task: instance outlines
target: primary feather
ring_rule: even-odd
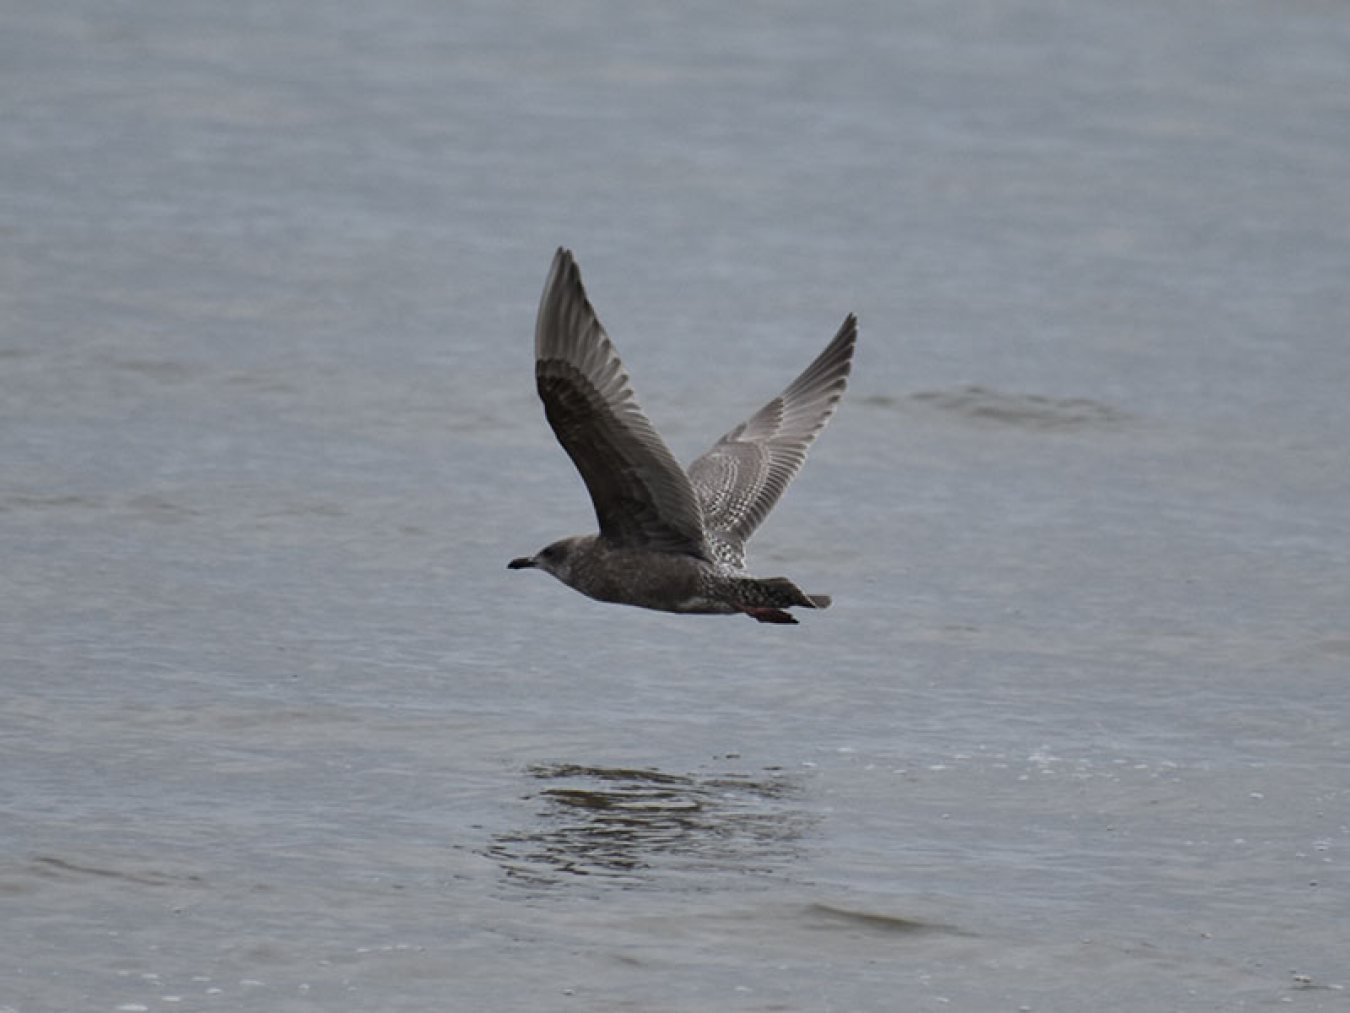
[[[772,509],[804,463],[808,448],[829,420],[845,389],[857,336],[856,318],[850,313],[829,345],[784,391],[723,437],[689,466],[688,473],[702,510],[704,532],[715,560],[736,568],[744,566],[744,544]]]

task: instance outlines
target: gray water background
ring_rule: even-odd
[[[1350,7],[1338,2],[465,3],[87,2],[4,4],[0,74],[0,1010],[1338,1010],[1350,1007],[1350,452]],[[855,310],[862,329],[852,389],[805,471],[751,546],[751,566],[836,598],[793,629],[603,606],[505,561],[593,524],[583,487],[546,427],[531,382],[532,314],[556,245],[570,245],[649,414],[684,461],[778,390]]]

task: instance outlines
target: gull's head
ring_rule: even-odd
[[[545,547],[535,555],[513,559],[508,565],[508,569],[535,568],[541,569],[551,574],[564,583],[570,583],[573,564],[583,544],[593,539],[583,536],[577,536],[558,540]]]

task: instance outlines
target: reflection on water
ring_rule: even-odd
[[[573,876],[600,877],[633,885],[660,871],[734,871],[740,873],[772,872],[794,857],[811,818],[792,803],[800,789],[795,780],[775,771],[753,778],[744,774],[672,774],[659,771],[560,764],[529,767],[529,776],[547,785],[530,797],[539,802],[531,828],[497,835],[486,851],[512,880],[537,885],[558,884]]]

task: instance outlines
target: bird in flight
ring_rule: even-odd
[[[550,426],[582,477],[593,503],[600,533],[565,538],[507,564],[510,569],[539,568],[592,599],[678,613],[745,614],[762,623],[796,624],[787,608],[828,608],[830,596],[806,594],[786,577],[756,578],[744,573],[745,544],[801,468],[810,445],[829,420],[846,387],[857,336],[856,318],[850,313],[827,347],[784,391],[722,437],[684,471],[637,403],[626,371],[588,299],[572,253],[561,247],[554,257],[539,306],[535,335],[536,385]]]

